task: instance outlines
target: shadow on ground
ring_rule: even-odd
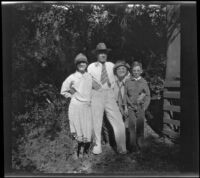
[[[103,150],[102,154],[98,155],[91,155],[87,158],[78,160],[75,161],[77,165],[75,169],[73,169],[72,173],[95,173],[102,174],[100,173],[109,174],[129,174],[133,175],[140,174],[154,174],[158,175],[162,174],[179,174],[179,151],[180,149],[178,145],[170,144],[165,142],[161,139],[155,138],[151,136],[151,137],[146,138],[144,146],[140,153],[134,153],[123,155],[119,155],[115,153],[108,143],[102,146]]]

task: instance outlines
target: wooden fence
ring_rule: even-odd
[[[181,96],[180,95],[180,81],[165,81],[165,85],[164,83],[165,89],[163,95],[164,99],[163,106],[164,113],[163,118],[163,134],[171,138],[171,139],[175,139],[179,138],[180,134],[180,111],[181,113],[180,100]]]

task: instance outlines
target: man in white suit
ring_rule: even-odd
[[[99,154],[102,152],[101,141],[101,134],[103,118],[104,110],[109,121],[112,126],[114,133],[117,146],[117,149],[118,153],[122,154],[126,154],[126,147],[125,126],[119,108],[117,105],[114,94],[114,90],[113,90],[115,83],[115,79],[113,71],[114,65],[112,62],[108,62],[107,59],[107,55],[110,50],[111,49],[107,49],[106,45],[103,43],[99,43],[96,47],[95,51],[97,58],[97,62],[91,63],[88,67],[88,71],[92,76],[93,80],[92,103],[93,123],[95,139],[95,143],[96,143],[93,149],[93,153],[95,154]]]

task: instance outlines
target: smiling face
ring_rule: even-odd
[[[107,53],[104,51],[100,51],[97,55],[97,60],[102,63],[106,62],[107,60]]]
[[[119,66],[116,70],[116,74],[118,78],[124,78],[127,74],[127,68],[124,66]]]
[[[139,66],[134,66],[132,69],[132,74],[134,78],[136,78],[140,77],[143,71],[141,67]]]
[[[77,64],[77,70],[82,73],[84,73],[85,72],[87,67],[87,63],[85,62],[81,62]]]

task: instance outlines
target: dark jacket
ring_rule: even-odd
[[[141,76],[141,79],[137,80],[136,80],[131,76],[130,78],[126,80],[125,84],[124,97],[124,103],[128,105],[126,106],[132,106],[137,105],[137,100],[139,96],[141,93],[145,93],[145,97],[144,97],[142,106],[144,109],[145,110],[147,109],[150,103],[150,92],[147,81],[143,78]]]

